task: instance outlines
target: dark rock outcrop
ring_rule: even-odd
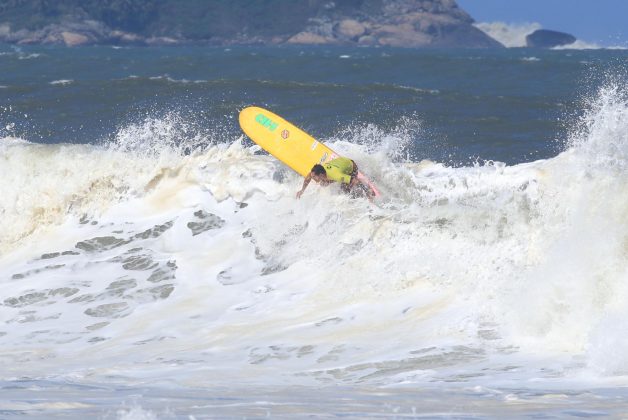
[[[473,26],[473,19],[452,0],[292,0],[288,1],[262,0],[245,2],[217,0],[127,0],[123,2],[112,0],[60,0],[53,2],[42,0],[7,0],[6,5],[0,5],[0,41],[18,44],[63,44],[69,46],[96,44],[156,44],[207,43],[217,45],[244,44],[320,44],[410,47],[448,47],[479,48],[502,47],[500,43]]]
[[[526,36],[526,41],[527,47],[534,48],[551,48],[575,43],[577,39],[572,35],[565,33],[551,30],[539,29]]]

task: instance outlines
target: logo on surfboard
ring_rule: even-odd
[[[278,124],[271,120],[271,119],[260,113],[255,117],[255,121],[266,128],[270,131],[272,132],[276,130],[278,126]]]
[[[288,130],[284,129],[283,131],[282,129],[281,136],[284,140],[288,138],[290,134]]]

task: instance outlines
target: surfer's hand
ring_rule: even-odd
[[[300,199],[302,194],[303,194],[303,190],[301,190],[297,192],[296,195],[297,199]]]

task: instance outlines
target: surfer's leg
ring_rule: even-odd
[[[352,161],[352,168],[351,173],[346,173],[345,171],[345,174],[350,176],[350,182],[347,184],[341,183],[341,191],[348,194],[351,193],[352,190],[358,180],[357,179],[357,166],[353,160]]]
[[[352,171],[350,175],[352,179],[357,177],[358,173],[358,167],[356,163],[352,159],[352,164],[353,166]]]
[[[350,181],[348,185],[347,186],[347,192],[349,192],[357,185],[359,185],[359,181],[357,177],[358,175],[358,168],[356,163],[352,159],[352,170],[350,174]]]

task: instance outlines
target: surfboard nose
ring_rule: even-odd
[[[254,106],[248,106],[241,110],[239,114],[239,122],[241,127],[243,127],[243,123],[244,121],[248,121],[254,118],[254,115],[261,110],[261,108]]]

